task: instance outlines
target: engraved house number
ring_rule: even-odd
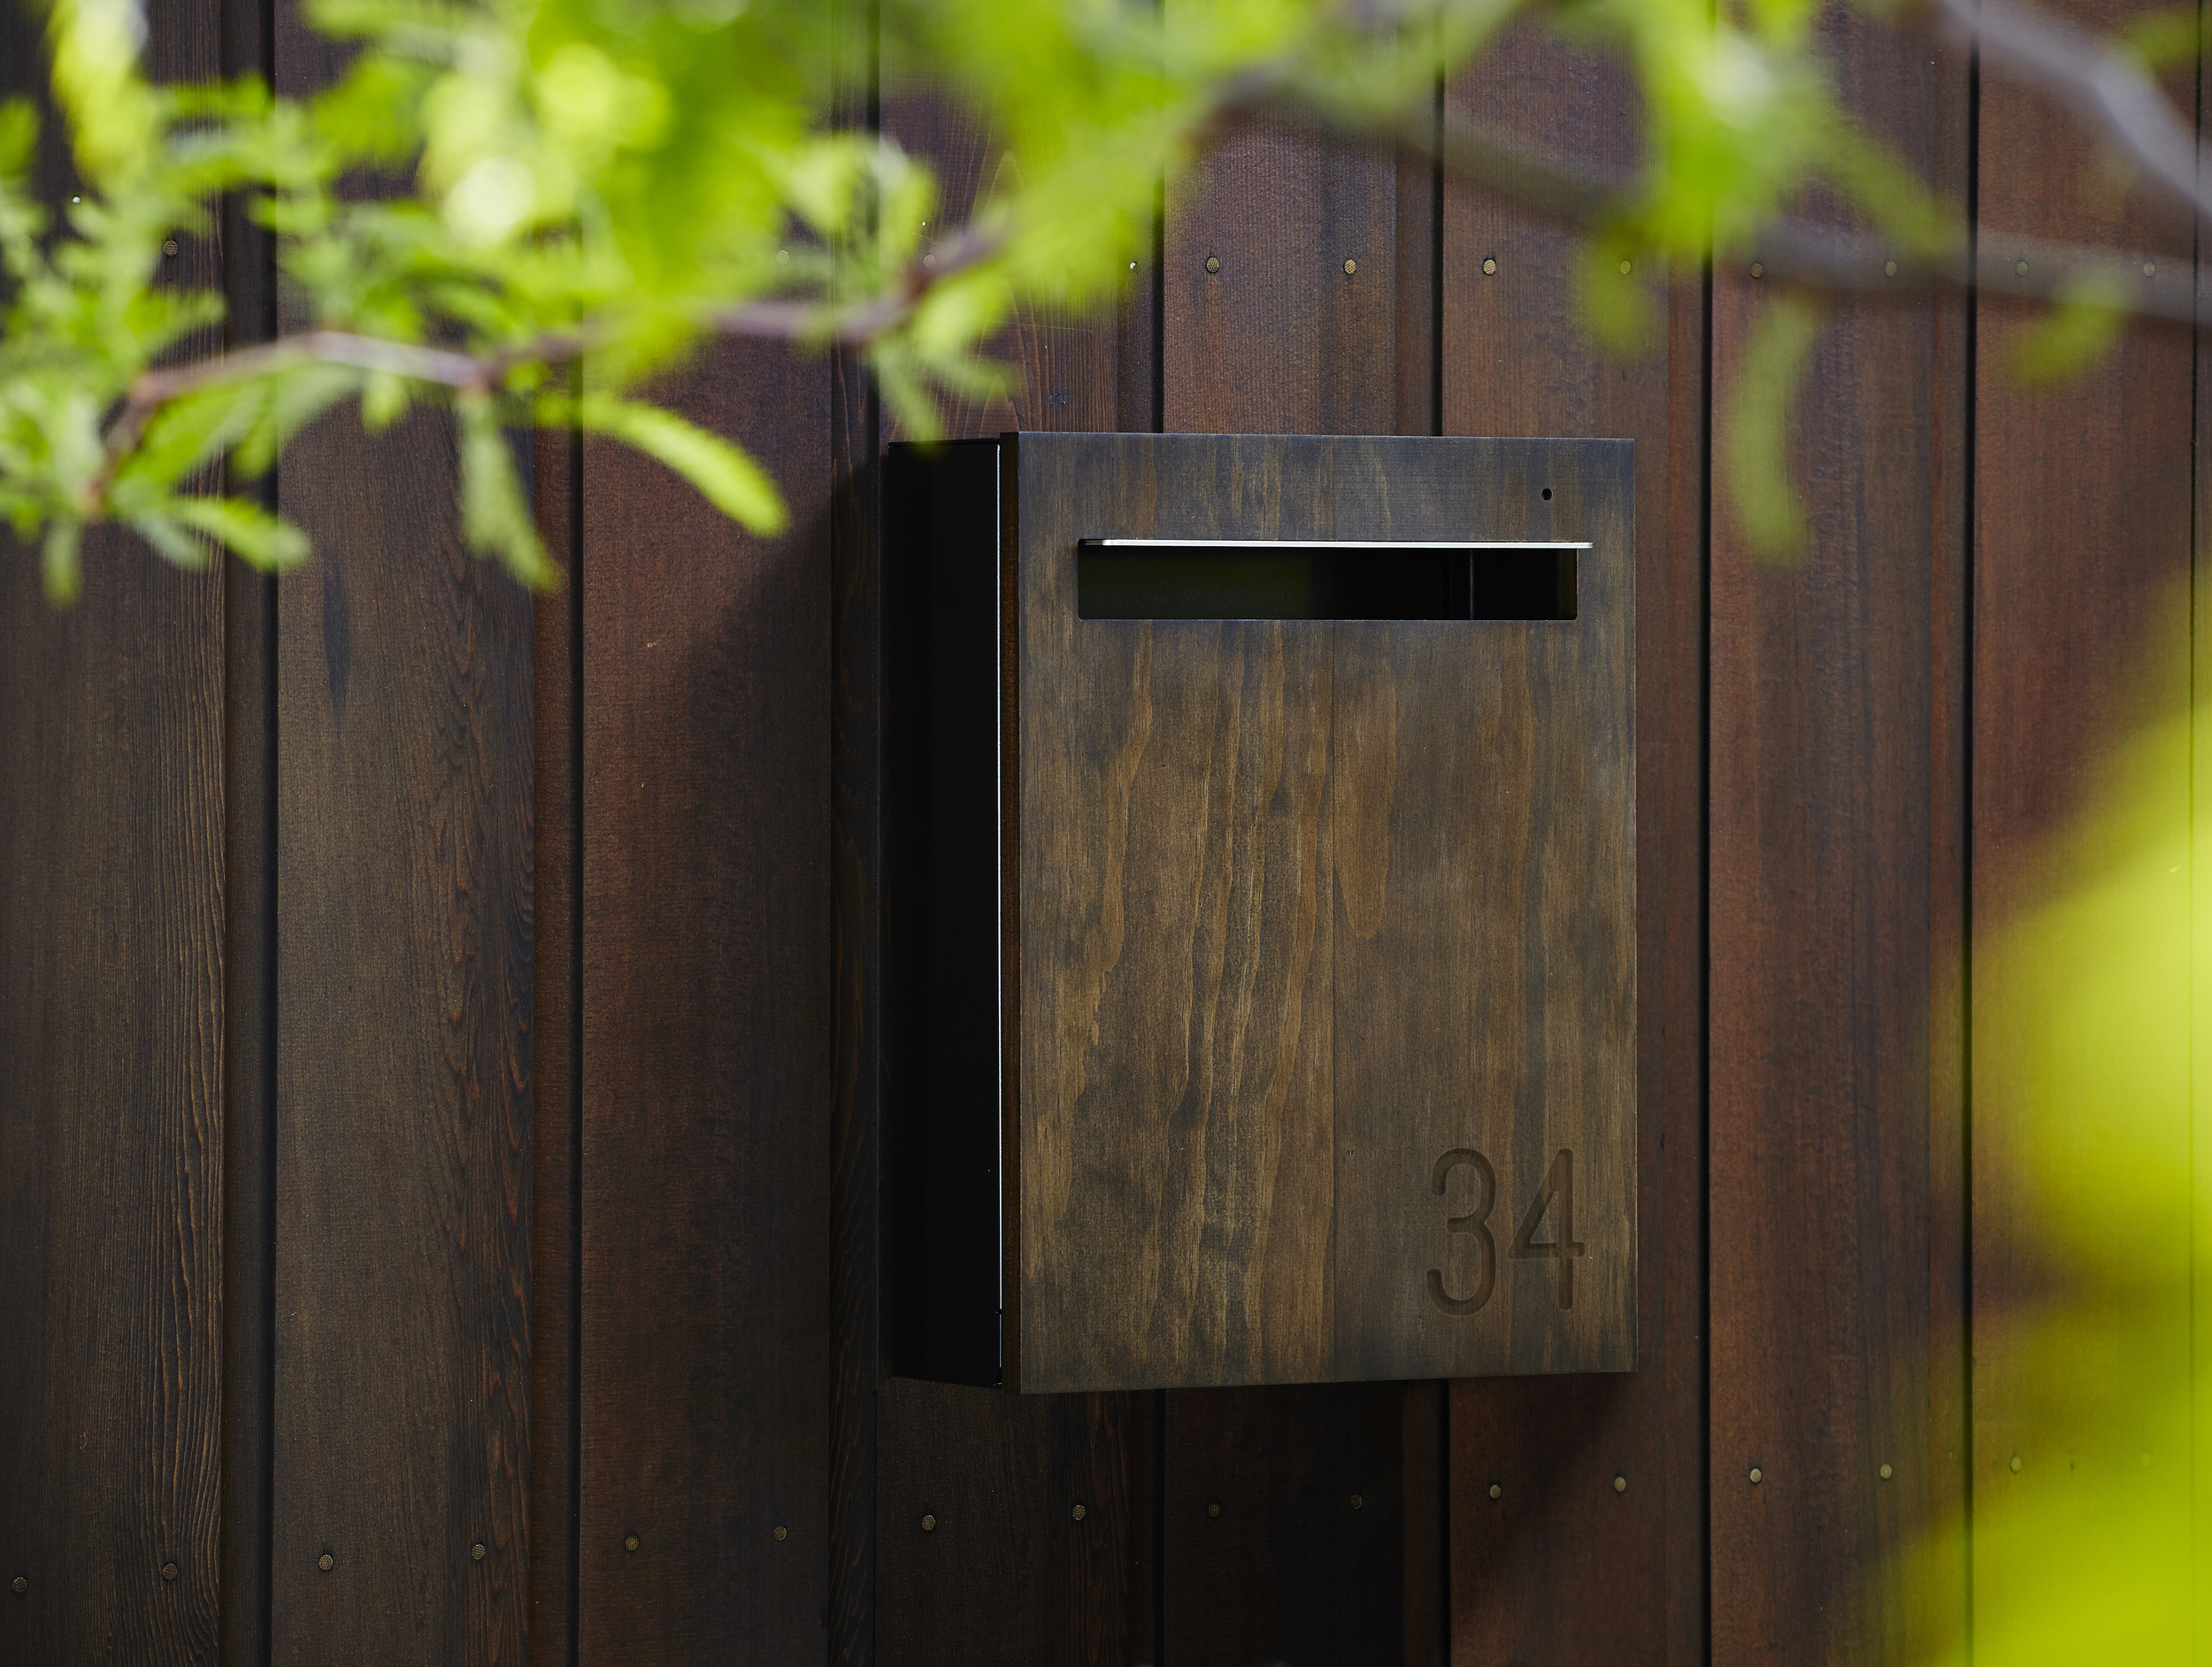
[[[1586,1246],[1574,1239],[1574,1171],[1572,1151],[1562,1148],[1554,1157],[1546,1179],[1524,1213],[1508,1254],[1513,1259],[1554,1258],[1558,1264],[1557,1301],[1562,1310],[1573,1308],[1573,1261],[1586,1256]],[[1431,1174],[1434,1194],[1445,1196],[1453,1172],[1463,1167],[1473,1172],[1477,1187],[1475,1207],[1467,1213],[1448,1218],[1449,1233],[1473,1234],[1479,1254],[1479,1273],[1474,1288],[1463,1297],[1450,1294],[1440,1269],[1427,1269],[1426,1285],[1431,1302],[1444,1313],[1461,1317],[1479,1310],[1493,1294],[1496,1280],[1496,1247],[1486,1221],[1496,1202],[1497,1183],[1494,1167],[1480,1152],[1465,1148],[1447,1151],[1437,1159]],[[1553,1239],[1539,1241],[1534,1235],[1556,1207]]]

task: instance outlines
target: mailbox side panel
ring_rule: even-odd
[[[1577,618],[1554,621],[1343,623],[1337,641],[1333,808],[1337,833],[1337,1279],[1340,1375],[1372,1379],[1627,1370],[1634,1355],[1635,1130],[1634,618],[1630,511],[1631,446],[1625,442],[1479,442],[1409,466],[1396,478],[1400,530],[1454,538],[1590,542],[1577,561]]]
[[[1025,434],[1018,438],[1020,1033],[1018,1144],[1018,1387],[1029,1390],[1320,1380],[1333,1375],[1331,1098],[1333,960],[1327,779],[1332,627],[1316,622],[1078,619],[1075,542],[1083,536],[1317,536],[1310,472],[1284,454],[1285,442]]]

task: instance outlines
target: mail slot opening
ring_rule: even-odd
[[[1171,541],[1106,538],[1080,540],[1077,557],[1077,609],[1081,619],[1487,620],[1567,620],[1576,618],[1576,554],[1587,544],[1463,542]]]

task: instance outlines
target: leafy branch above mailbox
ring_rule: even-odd
[[[887,467],[884,649],[885,1283],[892,1371],[1037,1391],[1627,1370],[1635,1346],[1635,783],[1632,448],[1628,442],[1025,434],[935,448],[893,446]]]

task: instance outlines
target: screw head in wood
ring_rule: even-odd
[[[334,1568],[334,1557],[329,1551],[324,1551],[318,1559],[318,1567],[326,1573]]]
[[[1755,1466],[1750,1469],[1748,1472],[1748,1481],[1755,1486],[1759,1485],[1763,1480],[1763,1470]]]
[[[165,256],[173,257],[180,252],[180,243],[174,237],[165,240],[162,248]]]
[[[1494,1501],[1502,1499],[1502,1486],[1496,1483],[1492,1483],[1488,1489],[1488,1496]]]
[[[14,1594],[20,1597],[27,1592],[27,1579],[19,1574],[12,1580],[12,1588]]]
[[[937,1525],[937,1520],[933,1514],[926,1514],[922,1517],[920,1525],[924,1532],[933,1532]]]
[[[1898,275],[1898,263],[1892,258],[1885,263],[1885,276],[1893,278]]]
[[[779,1542],[785,1541],[787,1538],[787,1528],[783,1525],[777,1525],[773,1530],[773,1539]]]
[[[2029,264],[2025,258],[2022,257],[2016,260],[2014,269],[2016,276],[2024,277],[2027,275],[2029,269]]]
[[[2146,279],[2154,277],[2156,273],[2156,265],[2154,262],[2147,261],[2142,264],[2142,274]]]
[[[2016,1454],[2010,1457],[2009,1467],[2014,1473],[2018,1473],[2023,1468],[2024,1462],[2021,1456]]]
[[[484,1561],[488,1552],[484,1542],[477,1542],[472,1545],[470,1555],[472,1560],[479,1562]]]
[[[634,1553],[639,1550],[641,1544],[640,1537],[634,1533],[626,1536],[623,1541],[623,1546],[626,1552]]]
[[[1749,271],[1750,274],[1755,280],[1763,279],[1764,272],[1763,263],[1756,261],[1750,263]]]
[[[1356,1510],[1362,1509],[1363,1502],[1363,1496],[1356,1494],[1350,1496],[1348,1502],[1350,1510]]]
[[[1218,1518],[1222,1513],[1222,1508],[1218,1502],[1210,1502],[1207,1508],[1207,1513],[1210,1518]]]
[[[1494,275],[1498,269],[1498,264],[1494,257],[1486,257],[1482,263],[1481,270],[1485,275]]]
[[[173,1560],[164,1562],[160,1566],[159,1571],[164,1582],[173,1582],[178,1578],[179,1569],[178,1564]]]
[[[1354,275],[1357,271],[1356,259],[1347,258],[1343,264],[1343,271],[1346,275]]]
[[[1220,269],[1221,264],[1217,257],[1209,256],[1204,264],[1205,270],[1210,273],[1217,273]]]
[[[1628,1484],[1624,1474],[1617,1473],[1612,1483],[1614,1491],[1617,1494],[1624,1493],[1627,1489]]]
[[[1073,1520],[1081,1521],[1085,1519],[1087,1513],[1086,1506],[1080,1503],[1077,1503],[1072,1506],[1071,1515]]]
[[[1886,1463],[1879,1466],[1878,1473],[1879,1479],[1886,1481],[1893,1479],[1893,1470],[1891,1464]]]
[[[1624,258],[1619,262],[1618,266],[1619,273],[1624,276],[1630,275],[1632,270],[1632,263],[1630,259]]]

